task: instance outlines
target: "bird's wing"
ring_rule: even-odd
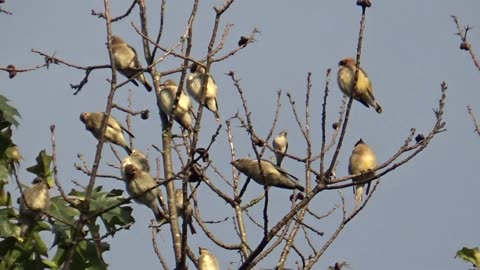
[[[127,133],[130,137],[135,138],[135,136],[126,128],[121,125],[120,124],[120,128]]]
[[[134,64],[134,68],[139,69],[141,69],[141,66],[139,61],[138,56],[136,52],[135,48],[134,48],[131,46],[127,44],[126,44],[128,48],[132,50],[134,53],[134,58],[133,56],[132,61]]]
[[[119,123],[116,119],[111,116],[110,117],[107,122],[107,127],[110,127],[115,130],[124,130],[127,134],[133,138],[135,138],[133,134],[127,129]]]
[[[289,173],[282,168],[271,162],[272,161],[266,160],[264,158],[264,161],[268,162],[276,169],[282,174],[289,176],[293,178],[298,181],[299,179],[295,176]]]

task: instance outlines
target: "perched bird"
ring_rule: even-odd
[[[118,71],[129,79],[142,70],[137,54],[134,48],[127,44],[124,40],[117,36],[112,36],[111,46],[113,54],[113,59],[115,66]],[[149,92],[153,89],[146,79],[143,73],[142,73],[137,76],[131,82],[138,86],[138,84],[135,80],[136,80],[143,84]]]
[[[353,93],[353,98],[361,103],[367,107],[371,106],[374,107],[378,114],[383,111],[381,106],[377,102],[373,94],[373,86],[366,73],[362,68],[360,68],[358,74],[357,88],[355,93]],[[339,68],[337,76],[337,82],[342,92],[346,95],[350,97],[352,93],[355,76],[356,61],[352,58],[345,58],[339,62]]]
[[[373,170],[377,165],[376,155],[375,154],[371,147],[364,143],[361,138],[355,145],[355,146],[350,157],[349,168],[349,174],[355,174],[364,173],[363,174],[352,179],[354,182],[363,181],[367,179],[371,178],[375,176],[375,172],[373,171],[368,172],[369,170]],[[360,204],[363,196],[364,184],[360,184],[355,186],[354,185],[355,203],[357,208]],[[368,195],[371,183],[369,182],[367,185],[366,194]]]
[[[291,177],[297,180],[299,179],[290,174],[278,166],[267,160],[262,159],[260,164],[261,164],[263,175],[262,175],[258,161],[259,160],[239,159],[232,162],[232,165],[249,178],[251,178],[256,182],[261,185],[273,186],[286,189],[297,189],[303,192],[304,191],[304,187],[300,185],[290,178]]]
[[[195,63],[193,63],[190,68],[190,74],[186,80],[186,89],[190,96],[192,96],[194,100],[203,105],[208,109],[213,112],[217,121],[220,121],[220,117],[218,112],[217,93],[218,88],[214,80],[210,74],[206,73],[205,68]],[[202,100],[202,87],[204,83],[204,78],[207,76],[208,80],[204,96]]]
[[[126,132],[130,137],[134,138],[133,134],[124,127],[111,115],[108,119],[105,134],[105,140],[120,146],[124,148],[128,154],[131,154],[132,152],[125,140],[122,130]],[[93,134],[95,138],[100,139],[101,131],[101,125],[103,120],[105,116],[105,112],[83,112],[80,116],[80,120],[85,124],[85,128]]]
[[[36,177],[32,182],[32,185],[27,188],[23,189],[23,195],[19,199],[20,206],[19,209],[19,222],[21,229],[20,236],[23,238],[31,227],[42,215],[42,211],[44,212],[48,211],[51,203],[49,194],[48,193],[48,186],[45,180],[40,177]]]
[[[136,197],[132,199],[137,203],[145,205],[150,208],[153,212],[155,216],[156,221],[159,223],[163,222],[165,218],[164,214],[161,212],[157,203],[158,193],[159,192],[158,188],[152,188],[156,186],[156,181],[152,178],[148,172],[144,172],[133,164],[129,164],[122,168],[123,170],[123,175],[125,175],[126,190],[131,197]]]
[[[282,131],[274,138],[273,143],[273,147],[276,152],[274,153],[277,161],[277,166],[281,167],[281,163],[288,149],[287,132],[286,130]]]
[[[129,165],[133,165],[138,168],[142,171],[148,173],[150,172],[150,166],[148,161],[146,157],[140,150],[134,149],[131,154],[123,159],[121,165],[120,172],[121,170],[121,175],[123,179],[127,179],[124,173],[125,169],[125,166]]]
[[[181,189],[177,189],[175,193],[175,202],[177,213],[177,214],[183,218],[185,218],[188,225],[192,234],[196,234],[196,231],[193,225],[193,209],[189,201],[187,204],[187,208],[184,212],[183,203],[183,190]]]
[[[205,248],[201,247],[199,247],[199,251],[200,255],[198,259],[198,269],[201,270],[220,270],[220,267],[217,258]]]
[[[174,118],[182,127],[190,131],[193,129],[192,123],[192,119],[190,114],[193,113],[193,109],[191,105],[189,97],[182,92],[181,93],[180,98],[172,116],[172,109],[175,104],[177,90],[178,86],[174,80],[168,79],[164,83],[160,85],[159,95],[160,101],[160,107],[163,112],[169,116]]]

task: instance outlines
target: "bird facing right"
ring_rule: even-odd
[[[358,101],[364,105],[368,108],[370,106],[374,107],[377,113],[382,113],[383,110],[376,100],[373,94],[373,86],[366,73],[362,68],[359,68],[357,85],[355,94],[353,92],[353,98]],[[339,62],[339,69],[337,75],[337,82],[342,92],[349,97],[352,96],[354,80],[355,78],[356,61],[352,58],[345,58]]]
[[[354,182],[363,181],[367,179],[371,178],[375,176],[375,172],[369,170],[373,170],[377,166],[377,162],[376,155],[372,148],[366,144],[365,144],[361,138],[355,145],[355,146],[350,157],[349,170],[349,174],[355,174],[364,173],[363,174],[352,179]],[[362,200],[363,192],[365,184],[359,184],[353,187],[355,198],[355,206],[357,209]],[[368,195],[370,187],[371,181],[367,185],[366,194]]]
[[[111,46],[113,54],[113,59],[116,69],[122,74],[129,79],[139,72],[142,68],[139,61],[137,54],[134,48],[127,44],[124,40],[117,36],[112,36]],[[143,84],[147,91],[149,92],[153,89],[146,79],[144,74],[142,73],[137,76],[131,82],[137,86],[139,84],[134,80],[136,80]]]
[[[201,247],[199,247],[199,251],[200,255],[198,259],[198,269],[201,270],[220,270],[220,267],[217,258],[205,248]]]
[[[184,128],[190,131],[193,131],[192,120],[190,113],[193,113],[193,108],[191,105],[189,97],[184,94],[182,90],[179,100],[174,112],[172,114],[172,110],[175,104],[177,90],[178,86],[176,82],[170,79],[169,79],[160,85],[159,95],[160,103],[160,108],[167,116],[172,117]]]

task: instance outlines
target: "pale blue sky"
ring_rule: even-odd
[[[478,230],[480,223],[476,208],[480,203],[478,192],[480,185],[476,170],[480,142],[466,109],[469,104],[480,114],[478,85],[480,77],[467,53],[458,49],[460,42],[450,15],[457,15],[462,23],[475,26],[469,36],[474,49],[480,53],[478,9],[479,1],[409,0],[404,1],[373,1],[373,7],[368,10],[363,50],[362,65],[374,83],[376,97],[385,112],[380,115],[358,103],[354,103],[343,150],[340,154],[337,176],[346,176],[349,156],[355,142],[361,137],[375,149],[380,162],[387,160],[402,144],[411,128],[426,134],[434,124],[433,108],[437,106],[442,80],[448,85],[445,119],[447,131],[438,135],[427,149],[406,165],[383,177],[378,191],[366,208],[343,232],[318,263],[316,269],[323,269],[337,261],[348,261],[354,269],[467,269],[469,265],[452,258],[461,246],[478,246]],[[300,108],[304,101],[307,72],[312,72],[312,131],[316,153],[320,146],[321,102],[327,68],[333,68],[329,109],[329,126],[337,117],[342,96],[336,84],[337,63],[342,58],[355,55],[361,10],[351,1],[246,1],[237,1],[223,17],[222,27],[228,22],[233,24],[225,49],[234,49],[240,35],[248,35],[255,26],[261,31],[256,43],[224,62],[213,65],[211,70],[219,86],[220,114],[224,120],[242,109],[237,93],[226,73],[231,70],[236,71],[249,103],[257,134],[265,136],[273,119],[276,91],[283,89],[281,120],[276,130],[289,130],[290,152],[296,155],[305,154],[305,144],[293,118],[285,93],[290,92]],[[78,119],[80,112],[104,110],[109,87],[110,70],[94,72],[82,92],[73,97],[69,84],[77,84],[83,77],[84,72],[52,64],[50,68],[19,74],[11,81],[6,73],[0,74],[0,94],[7,96],[22,114],[21,126],[13,133],[25,159],[22,168],[30,167],[41,149],[50,149],[50,124],[56,124],[59,170],[61,181],[69,190],[72,178],[86,184],[87,178],[73,168],[77,153],[83,153],[89,161],[93,160],[96,142]],[[102,1],[8,1],[1,6],[15,15],[0,14],[0,30],[3,48],[0,52],[0,67],[14,64],[21,69],[41,64],[43,59],[29,51],[34,48],[79,65],[107,64],[106,28],[103,20],[90,15],[91,10],[102,11]],[[111,269],[157,269],[159,264],[151,246],[148,224],[152,213],[141,205],[133,205],[136,222],[130,230],[117,233],[106,256]],[[133,120],[137,147],[143,150],[150,144],[161,145],[161,130],[153,94],[129,84],[118,91],[115,101],[125,106],[128,88],[133,88],[135,109],[149,108],[152,112],[149,121]],[[191,7],[191,1],[168,1],[163,45],[170,48],[183,34]],[[212,5],[220,5],[222,1],[202,1],[194,29],[193,57],[202,58],[206,52],[214,20]],[[204,184],[199,190],[199,203],[204,219],[221,219],[232,214],[222,201],[212,199],[212,193]],[[129,17],[113,25],[113,32],[141,51],[141,42],[130,23],[139,24],[136,9]],[[232,177],[224,127],[210,154],[225,176]],[[223,269],[239,259],[235,252],[225,252],[198,235],[191,238],[194,251],[198,245],[206,246],[218,256]],[[272,189],[271,220],[275,223],[288,209],[288,191]],[[311,208],[323,214],[340,201],[336,191],[324,191],[312,203]],[[339,223],[338,214],[315,225],[327,235],[316,240],[318,247],[323,244]],[[244,131],[236,127],[237,157],[243,157],[253,153]],[[159,1],[149,0],[148,5],[151,34],[156,34],[159,18]],[[211,114],[206,113],[200,139],[204,146],[217,126]],[[222,225],[210,225],[222,239],[232,244],[232,227],[229,221]],[[165,230],[157,238],[166,257],[171,256],[170,234]],[[283,167],[303,179],[303,165],[286,158]],[[129,6],[128,1],[111,1],[112,14],[119,15]],[[97,184],[110,188],[124,188],[123,183],[99,178]],[[156,67],[161,71],[178,66],[179,60],[171,58]],[[278,258],[277,252],[255,268],[272,268]],[[264,189],[251,183],[246,196],[253,197]],[[253,230],[248,236],[253,247],[261,232]],[[216,175],[209,171],[209,176],[225,190],[232,194]],[[343,191],[351,208],[353,202],[351,187]],[[23,182],[30,182],[32,175],[23,170],[20,174]],[[114,161],[107,146],[103,161]],[[286,266],[292,268],[297,257],[292,254]],[[122,114],[115,110],[114,115],[124,118]],[[105,165],[101,172],[110,172]],[[261,213],[258,207],[252,213]]]

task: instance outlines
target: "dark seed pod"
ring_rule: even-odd
[[[241,36],[239,41],[238,42],[238,46],[241,47],[247,44],[249,40],[249,38],[244,36]]]
[[[357,3],[355,3],[359,6],[362,6],[363,8],[367,8],[371,7],[371,3],[370,0],[357,0]]]
[[[423,134],[418,134],[415,138],[416,142],[418,143],[424,140],[425,138]]]
[[[149,110],[145,110],[141,112],[141,117],[143,120],[147,120],[149,117]]]
[[[16,71],[15,66],[10,64],[10,65],[7,66],[7,69],[9,73],[9,78],[11,79],[16,76],[17,72]]]
[[[467,42],[462,42],[460,45],[460,49],[463,50],[467,50],[467,52],[470,48],[470,44]]]

